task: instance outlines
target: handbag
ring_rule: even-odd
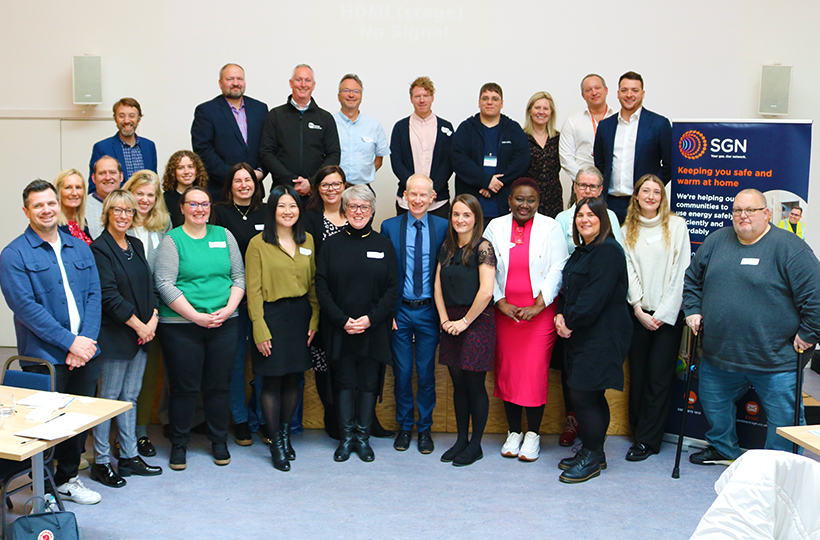
[[[42,497],[32,497],[24,504],[24,515],[7,525],[6,536],[9,540],[80,540],[79,531],[74,513],[66,511],[53,511]],[[36,498],[44,502],[44,507],[48,509],[41,513],[34,514],[27,511],[29,503],[33,503]]]

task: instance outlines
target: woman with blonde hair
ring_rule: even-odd
[[[184,222],[184,217],[180,209],[181,194],[191,186],[198,186],[207,189],[208,177],[204,164],[196,153],[189,150],[180,150],[171,155],[165,169],[162,182],[162,188],[164,192],[164,202],[171,216],[172,227],[180,226]]]
[[[143,248],[143,253],[153,274],[156,258],[156,253],[160,243],[171,227],[170,215],[161,196],[160,180],[157,174],[149,170],[141,170],[133,174],[122,188],[133,194],[137,202],[137,212],[134,218],[134,225],[128,232],[129,236],[139,239]],[[136,427],[137,447],[140,455],[148,457],[156,456],[156,451],[147,433],[147,426],[151,421],[151,415],[158,378],[161,346],[155,337],[155,345],[149,349],[140,393],[136,403],[137,412]]]
[[[60,215],[57,221],[60,229],[74,237],[83,240],[89,246],[92,242],[87,226],[85,215],[88,191],[86,182],[82,175],[77,169],[72,168],[63,170],[58,174],[53,183],[60,200]]]
[[[554,100],[549,93],[541,91],[535,93],[529,100],[527,104],[523,130],[527,135],[530,146],[530,162],[529,167],[523,177],[533,178],[539,186],[539,203],[538,212],[553,218],[563,210],[563,200],[562,187],[559,179],[560,165],[558,149],[560,133],[556,130],[556,110]]]
[[[622,230],[629,282],[628,301],[632,308],[633,332],[629,355],[630,376],[629,421],[636,439],[626,456],[626,461],[641,461],[659,452],[670,404],[675,367],[683,328],[682,297],[684,274],[690,262],[690,242],[685,220],[671,212],[663,183],[656,175],[643,175],[636,183]]]

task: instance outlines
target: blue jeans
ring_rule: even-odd
[[[248,422],[252,431],[256,431],[262,421],[261,410],[255,397],[259,395],[261,388],[261,376],[251,381],[251,396],[247,403],[256,405],[249,408],[246,404],[245,369],[248,343],[255,347],[253,342],[252,326],[246,305],[241,305],[238,309],[238,339],[231,378],[230,393],[230,408],[232,417],[235,423]]]
[[[741,373],[729,372],[715,367],[704,358],[700,364],[699,375],[699,389],[701,404],[709,425],[706,435],[707,442],[723,455],[729,458],[736,458],[743,454],[738,444],[736,428],[736,402],[752,385],[759,396],[766,414],[768,427],[765,448],[791,452],[793,443],[775,433],[777,427],[794,425],[796,375],[793,371],[774,373]],[[800,406],[800,425],[805,424],[802,400]]]

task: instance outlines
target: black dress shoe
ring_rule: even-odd
[[[468,448],[455,457],[452,462],[454,466],[459,467],[468,466],[483,458],[483,452],[480,446],[476,450]]]
[[[401,430],[396,437],[393,445],[395,450],[402,451],[406,451],[409,447],[412,437],[412,432],[405,430]]]
[[[373,421],[371,424],[370,435],[376,438],[385,439],[393,438],[397,434],[393,431],[383,428],[374,413]]]
[[[137,442],[137,446],[138,452],[141,456],[150,457],[156,456],[156,450],[151,441],[149,437],[145,436],[146,437],[140,437]]]
[[[418,449],[421,454],[431,454],[434,450],[434,443],[431,434],[430,430],[426,430],[418,433]]]
[[[162,468],[158,466],[150,466],[139,456],[135,457],[118,460],[118,472],[120,476],[125,477],[132,475],[143,476],[154,476],[162,474]]]
[[[457,441],[455,445],[443,453],[440,459],[441,462],[448,463],[453,461],[455,457],[459,455],[466,448],[468,443],[466,442],[461,443]]]
[[[635,462],[642,461],[646,459],[651,455],[655,454],[656,452],[643,443],[636,442],[628,451],[625,458],[628,461]]]
[[[126,485],[126,481],[111,467],[110,463],[100,464],[95,463],[90,466],[90,478],[112,488],[119,488]]]

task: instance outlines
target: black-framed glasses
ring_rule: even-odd
[[[579,190],[584,191],[595,191],[601,188],[603,186],[601,185],[597,185],[578,183],[580,182],[573,181],[573,183]]]
[[[131,217],[136,214],[136,209],[131,208],[113,207],[111,209],[115,216],[119,216],[125,213],[125,215]]]
[[[333,182],[331,183],[320,183],[318,188],[322,191],[336,191],[343,187],[343,182]]]
[[[758,212],[766,209],[766,207],[762,207],[758,208],[750,208],[740,209],[734,208],[732,211],[733,216],[737,217],[741,217],[744,212],[747,216],[752,217]]]
[[[364,204],[360,205],[352,204],[348,204],[346,207],[347,211],[353,213],[357,211],[362,211],[360,212],[366,213],[370,211],[372,207],[370,204]]]
[[[204,202],[190,202],[184,203],[193,211],[194,211],[198,208],[202,208],[203,210],[207,210],[211,207],[211,202],[206,201]]]

